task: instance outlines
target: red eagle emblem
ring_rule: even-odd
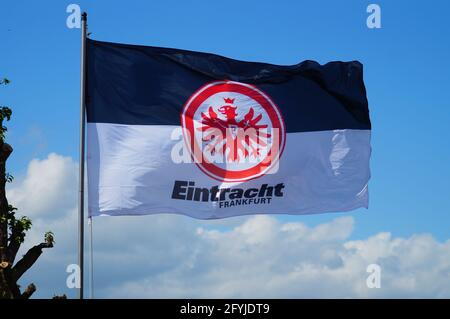
[[[204,151],[213,155],[217,153],[227,156],[227,161],[232,162],[239,161],[250,156],[256,157],[260,156],[260,151],[261,147],[267,147],[267,141],[271,136],[267,131],[268,125],[258,124],[262,118],[262,114],[256,115],[254,109],[251,107],[241,120],[237,120],[239,113],[238,107],[233,105],[235,99],[228,98],[224,98],[225,104],[216,109],[216,110],[223,115],[222,119],[210,105],[207,113],[201,113],[202,121],[203,126],[197,129],[203,132],[202,141],[207,143],[206,147]]]

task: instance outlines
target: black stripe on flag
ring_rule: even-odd
[[[371,129],[365,86],[363,82],[363,65],[357,61],[347,62],[332,62],[322,65],[312,61],[306,61],[290,66],[240,61],[212,54],[174,49],[120,44],[96,41],[89,39],[87,43],[88,86],[87,91],[87,121],[93,123],[112,123],[132,125],[180,125],[180,114],[188,99],[199,89],[207,83],[220,80],[230,80],[254,85],[268,95],[278,107],[284,119],[287,132],[297,132],[320,131],[338,129]]]

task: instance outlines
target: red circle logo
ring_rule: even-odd
[[[285,127],[281,112],[269,96],[256,87],[248,84],[231,81],[218,81],[204,85],[188,99],[182,111],[181,118],[184,138],[192,159],[203,172],[214,179],[225,182],[238,182],[257,178],[273,171],[274,166],[277,165],[285,144]]]

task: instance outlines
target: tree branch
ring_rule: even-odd
[[[31,296],[36,290],[36,286],[32,283],[29,285],[28,285],[24,292],[20,295],[20,299],[29,299]]]
[[[11,233],[9,237],[9,244],[7,249],[8,261],[11,265],[14,263],[17,253],[21,245],[24,240],[25,235],[25,231],[26,231],[28,226],[24,224],[23,220],[24,218],[20,219],[22,220],[16,220],[13,222],[10,221],[10,225]]]
[[[16,227],[14,230],[13,228],[10,238],[10,242],[8,246],[7,252],[8,256],[8,260],[10,264],[13,264],[16,257],[18,251],[21,245],[21,242],[18,240],[16,240],[17,233],[18,231]]]
[[[7,143],[3,143],[2,147],[1,148],[0,157],[0,161],[6,162],[6,161],[9,157],[13,151],[13,150],[12,146]]]
[[[8,207],[8,203],[6,198],[5,187],[6,180],[5,175],[5,169],[6,161],[12,152],[13,151],[12,147],[8,144],[0,140],[0,262],[4,262],[7,261],[7,253],[8,233],[7,226],[8,228],[7,215]]]
[[[53,247],[53,243],[49,243],[45,242],[46,243],[41,243],[35,246],[28,250],[28,252],[24,255],[22,259],[18,261],[14,267],[12,269],[14,277],[16,281],[30,268],[31,268],[36,261],[42,253],[42,249],[47,248],[51,248]]]

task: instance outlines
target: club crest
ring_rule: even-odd
[[[267,173],[270,168],[277,163],[283,149],[285,141],[285,126],[280,112],[272,100],[258,88],[244,83],[229,81],[221,81],[207,84],[199,90],[187,101],[181,116],[184,137],[189,150],[195,162],[200,169],[209,176],[220,181],[231,182],[248,180],[259,177]]]

